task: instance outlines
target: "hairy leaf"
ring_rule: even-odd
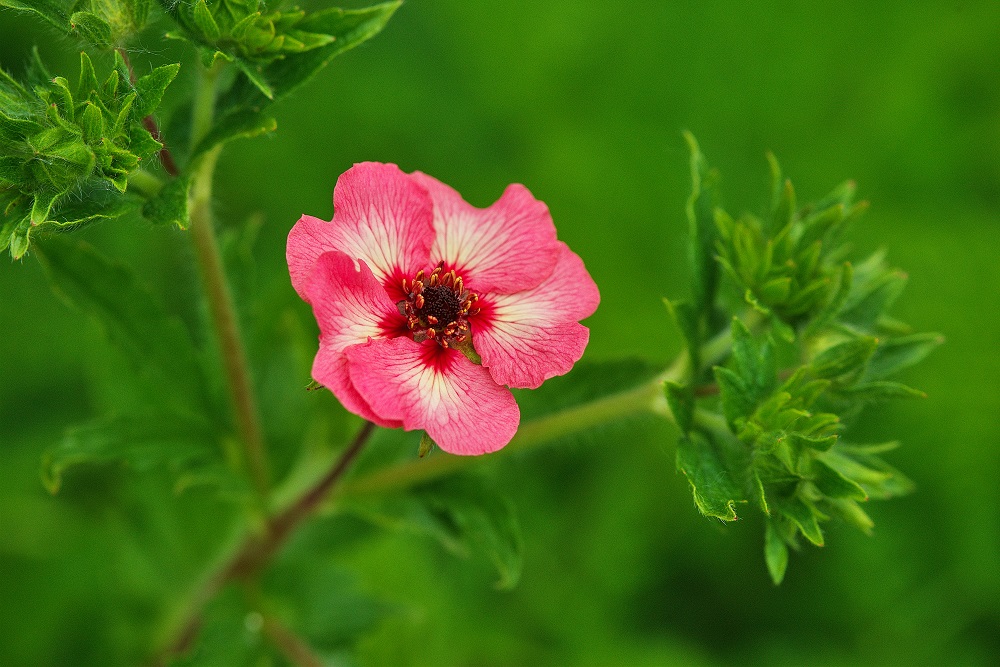
[[[677,446],[677,467],[687,478],[691,485],[695,503],[701,513],[707,516],[719,518],[724,521],[733,521],[737,519],[735,505],[747,501],[733,477],[728,458],[714,441],[700,432],[693,431],[689,434],[681,437]]]
[[[86,463],[120,462],[140,470],[162,465],[182,466],[196,459],[218,457],[218,448],[211,427],[202,420],[181,413],[151,411],[138,414],[101,419],[89,424],[69,430],[61,442],[44,453],[42,465],[42,478],[47,489],[54,494],[60,489],[64,472],[73,466]]]
[[[165,396],[168,403],[191,409],[201,408],[205,402],[203,379],[193,344],[180,321],[164,312],[154,297],[141,283],[129,267],[106,258],[88,244],[55,236],[47,239],[39,256],[54,289],[72,305],[93,317],[136,368]]]

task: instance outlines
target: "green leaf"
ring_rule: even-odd
[[[59,444],[46,451],[41,462],[43,483],[50,493],[57,493],[61,485],[63,474],[67,469],[79,464],[119,461],[140,470],[168,464],[175,466],[183,465],[195,459],[218,456],[218,450],[210,426],[205,422],[180,413],[153,412],[103,419],[70,430]]]
[[[328,655],[342,654],[346,646],[353,646],[361,636],[371,632],[390,611],[389,605],[373,598],[359,579],[357,572],[335,559],[329,557],[329,548],[323,549],[309,543],[299,546],[300,536],[296,539],[263,576],[261,587],[270,607],[286,626],[305,640],[311,648]],[[207,667],[217,667],[221,665],[262,665],[259,659],[235,660],[222,652],[203,663]],[[245,638],[230,637],[223,644],[246,644]],[[324,528],[341,534],[334,522],[326,521]],[[237,627],[244,626],[245,611],[235,617]],[[327,665],[339,663],[330,660]]]
[[[798,447],[806,447],[818,451],[827,451],[835,445],[839,439],[839,435],[813,436],[804,435],[801,433],[794,432],[788,435]]]
[[[27,251],[30,241],[31,224],[30,217],[26,216],[14,226],[8,238],[9,250],[11,255],[14,260],[18,260],[22,258]]]
[[[731,426],[735,425],[739,419],[745,419],[753,413],[756,407],[755,397],[751,389],[741,377],[728,368],[716,366],[713,371],[717,385],[718,383],[723,410],[727,420]]]
[[[497,493],[481,483],[480,479],[460,477],[437,483],[418,492],[431,509],[454,530],[457,537],[472,550],[485,556],[495,567],[500,577],[496,584],[497,589],[510,589],[516,585],[520,577],[523,565],[523,542],[520,525],[514,506],[509,499]]]
[[[664,385],[665,396],[672,415],[679,429],[684,433],[688,433],[693,425],[695,405],[695,398],[691,385],[681,385],[668,380]]]
[[[306,82],[335,57],[373,37],[381,31],[402,2],[395,0],[366,8],[349,10],[330,8],[309,14],[295,25],[296,30],[333,37],[326,45],[306,51],[286,53],[284,57],[256,66],[251,59],[232,56],[247,77],[239,80],[220,102],[220,109],[234,111],[248,108],[259,111],[271,103],[282,98]]]
[[[814,375],[819,378],[834,378],[858,369],[872,356],[878,344],[878,339],[862,336],[833,346],[824,350],[814,357],[811,363],[811,368]]]
[[[817,457],[845,478],[859,485],[869,497],[880,499],[897,497],[911,493],[915,487],[914,483],[899,471],[883,461],[875,455],[862,449],[838,445],[829,451],[818,455]]]
[[[888,377],[921,361],[936,348],[945,341],[942,335],[934,333],[922,333],[882,340],[868,363],[865,379],[882,379]]]
[[[927,393],[897,382],[889,381],[872,381],[860,383],[840,390],[842,394],[858,400],[873,402],[905,398],[927,398]]]
[[[737,519],[735,508],[737,503],[747,502],[732,476],[730,470],[717,444],[708,437],[693,430],[690,434],[681,437],[677,446],[677,467],[687,478],[691,485],[695,503],[700,512],[704,515],[718,518],[724,521],[733,521]]]
[[[31,120],[12,117],[7,115],[2,111],[0,111],[0,140],[17,141],[39,132],[43,129],[41,125]]]
[[[137,96],[133,111],[135,118],[141,119],[151,114],[158,108],[167,87],[175,78],[180,68],[180,64],[171,64],[158,67],[148,74],[141,77],[135,82],[135,89]]]
[[[215,123],[210,131],[199,143],[191,155],[192,160],[210,150],[216,146],[233,140],[252,138],[272,132],[276,129],[277,124],[274,118],[259,112],[244,110],[229,114]]]
[[[70,27],[68,13],[66,5],[71,3],[54,0],[32,0],[28,2],[22,2],[18,0],[0,0],[0,7],[6,7],[18,10],[34,12],[54,26],[65,32],[69,32]]]
[[[181,229],[187,229],[190,223],[188,207],[188,193],[190,182],[190,176],[182,176],[168,182],[155,197],[147,201],[142,208],[142,216],[154,224],[163,225],[176,225]]]
[[[221,31],[211,12],[208,8],[205,0],[196,0],[192,12],[192,17],[194,22],[201,31],[202,36],[210,42],[216,42],[221,36]]]
[[[71,241],[59,236],[49,236],[38,254],[53,288],[73,306],[95,318],[111,340],[169,403],[191,410],[202,409],[207,402],[201,370],[196,361],[196,352],[188,333],[178,319],[167,315],[150,292],[142,285],[129,267],[106,258],[83,241]]]
[[[94,104],[87,102],[79,123],[82,131],[84,140],[90,144],[95,144],[100,142],[104,134],[104,124],[103,115],[100,109]]]
[[[865,330],[874,331],[879,318],[884,315],[905,287],[907,277],[904,273],[887,267],[883,253],[877,252],[854,268],[854,278],[851,290],[839,314],[839,319],[846,323]]]
[[[777,495],[772,500],[772,505],[782,514],[794,523],[805,537],[816,546],[824,546],[823,535],[818,523],[818,518],[813,508],[805,503],[799,496],[784,497]]]
[[[480,475],[453,477],[419,487],[403,495],[395,495],[372,502],[357,502],[348,508],[379,525],[434,537],[449,551],[462,558],[475,555],[486,558],[495,568],[499,576],[497,588],[508,589],[516,585],[521,573],[523,562],[523,541],[519,522],[513,504]]]
[[[692,270],[693,292],[693,306],[698,313],[707,313],[713,304],[718,282],[718,265],[715,259],[715,247],[718,236],[714,211],[718,196],[717,191],[718,173],[710,170],[695,138],[690,132],[685,132],[684,137],[690,150],[690,166],[692,182],[692,191],[687,201],[686,209],[689,226],[689,242],[688,255]]]
[[[775,585],[779,585],[783,580],[787,568],[789,555],[787,545],[774,526],[772,521],[768,521],[766,525],[765,540],[765,558],[769,573]]]
[[[273,100],[275,96],[275,91],[265,76],[263,65],[258,64],[254,62],[249,62],[241,58],[237,58],[233,60],[237,66],[251,83],[269,100]]]
[[[112,42],[112,28],[102,17],[90,12],[76,12],[70,16],[70,22],[74,30],[83,38],[95,46],[100,47],[108,47]]]
[[[868,500],[868,496],[864,489],[857,483],[849,479],[833,468],[827,465],[820,460],[816,459],[812,463],[814,477],[813,482],[824,495],[833,498],[843,498],[864,501]]]

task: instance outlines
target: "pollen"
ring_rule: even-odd
[[[402,279],[402,288],[407,297],[397,305],[404,316],[415,341],[419,342],[431,338],[446,348],[466,340],[469,332],[469,318],[478,313],[478,295],[467,288],[463,279],[454,270],[444,271],[443,261],[429,275],[423,270],[418,271],[412,279]]]

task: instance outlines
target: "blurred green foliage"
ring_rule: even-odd
[[[993,2],[905,3],[726,4],[546,2],[481,3],[410,0],[377,38],[341,58],[295,94],[272,106],[279,130],[268,141],[236,142],[222,156],[217,187],[230,264],[249,278],[237,284],[258,384],[280,467],[292,468],[299,441],[340,443],[353,427],[330,397],[298,391],[307,382],[315,325],[286,280],[284,235],[302,212],[329,218],[335,177],[358,160],[382,160],[435,175],[481,206],[493,202],[508,182],[522,182],[550,206],[562,237],[583,257],[603,292],[586,360],[597,362],[638,356],[664,364],[682,345],[660,302],[685,284],[687,153],[680,131],[691,129],[724,177],[725,209],[766,214],[767,150],[774,150],[803,200],[815,199],[849,176],[872,208],[847,235],[863,255],[885,246],[890,262],[909,271],[909,286],[894,311],[918,330],[943,332],[949,342],[900,379],[929,393],[929,399],[873,407],[851,435],[855,441],[903,440],[887,458],[914,479],[918,491],[905,499],[865,507],[877,524],[873,538],[831,523],[830,547],[804,549],[780,588],[772,586],[760,554],[761,523],[753,517],[722,528],[697,515],[685,480],[674,471],[673,430],[649,421],[593,434],[589,441],[497,460],[484,471],[515,500],[525,546],[520,582],[512,590],[495,590],[496,570],[488,561],[458,560],[438,543],[409,532],[375,533],[359,522],[317,521],[292,544],[267,583],[291,597],[330,590],[325,617],[299,620],[327,632],[328,656],[339,658],[358,634],[360,664],[996,664],[1000,621],[1000,500],[995,490],[1000,471],[1000,317],[996,313],[1000,227],[1000,7]],[[177,604],[218,549],[232,510],[198,485],[178,495],[166,471],[95,466],[66,475],[59,496],[50,496],[39,481],[40,458],[68,426],[143,404],[128,367],[90,320],[60,303],[32,256],[0,268],[0,665],[134,665],[157,630],[164,604]],[[190,323],[202,321],[188,239],[178,230],[119,221],[90,226],[81,236],[136,268],[147,283],[166,290],[166,308]],[[37,43],[47,61],[74,72],[80,56],[56,32],[30,17],[0,10],[0,66],[19,76]],[[146,34],[132,59],[140,75],[173,58],[174,45]],[[254,618],[238,626],[206,628],[235,649],[253,641]],[[302,550],[326,554],[309,582],[288,576]],[[418,438],[386,435],[371,453],[413,454]],[[303,434],[299,414],[319,408],[329,415],[326,433]],[[191,68],[183,67],[173,86],[191,86]]]

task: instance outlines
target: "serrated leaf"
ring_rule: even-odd
[[[755,393],[739,375],[722,366],[713,366],[712,371],[715,375],[715,381],[719,386],[719,396],[722,401],[722,411],[731,426],[736,424],[737,420],[746,418],[752,415],[757,406]]]
[[[135,82],[135,90],[137,98],[133,112],[136,118],[143,118],[153,113],[158,107],[166,89],[176,76],[180,68],[180,64],[171,64],[158,67],[148,74],[141,77]]]
[[[814,375],[819,378],[834,378],[858,369],[872,356],[878,344],[877,338],[869,337],[859,337],[833,346],[824,350],[814,357],[811,363],[811,369]]]
[[[154,224],[163,225],[176,225],[181,229],[187,229],[190,223],[188,207],[188,191],[190,184],[190,177],[182,176],[168,182],[154,198],[148,200],[142,207],[142,216]]]
[[[826,496],[839,499],[843,498],[861,501],[868,500],[868,495],[860,485],[846,477],[836,470],[815,458],[812,463],[813,471],[813,482],[820,491]]]
[[[806,447],[818,451],[827,451],[835,445],[839,439],[838,435],[817,436],[817,437],[801,434],[803,433],[792,433],[788,436],[800,447]]]
[[[523,543],[519,522],[512,503],[504,496],[498,493],[487,480],[479,476],[460,476],[427,484],[403,495],[394,495],[377,500],[374,504],[363,501],[349,507],[379,525],[432,536],[449,551],[460,557],[483,556],[495,566],[499,575],[498,588],[512,588],[520,577],[523,560]]]
[[[885,378],[912,366],[921,361],[936,348],[945,341],[942,335],[934,333],[922,333],[882,340],[868,363],[865,377],[872,380]]]
[[[335,57],[378,34],[402,2],[392,1],[363,9],[351,10],[332,8],[310,14],[296,24],[296,30],[332,37],[332,41],[324,46],[299,52],[285,53],[283,57],[262,62],[236,55],[231,56],[248,76],[238,81],[220,103],[223,113],[248,108],[260,111],[272,102],[282,98],[307,81]]]
[[[770,514],[770,509],[767,500],[767,496],[765,486],[757,470],[755,469],[752,476],[755,491],[756,491],[758,505],[763,513],[769,516]]]
[[[240,58],[234,58],[235,63],[251,83],[269,100],[273,100],[275,96],[275,92],[265,75],[263,66]]]
[[[886,499],[911,493],[915,487],[912,481],[900,472],[874,455],[845,447],[835,447],[829,451],[819,454],[818,458],[843,476],[859,485],[871,498]]]
[[[92,61],[89,56],[85,51],[81,51],[80,74],[77,91],[77,94],[82,97],[87,96],[90,91],[98,90],[100,86]]]
[[[873,402],[907,398],[927,398],[926,393],[898,382],[888,381],[871,381],[854,385],[840,390],[841,393],[854,399]]]
[[[34,200],[30,215],[30,221],[33,226],[39,225],[46,221],[50,211],[57,199],[65,194],[65,192],[50,193],[37,193]]]
[[[60,2],[56,0],[31,0],[31,2],[22,2],[18,0],[0,0],[0,7],[4,7],[36,13],[51,24],[64,32],[68,32],[70,28],[66,2]]]
[[[198,144],[191,155],[193,159],[207,152],[216,146],[233,140],[257,137],[273,131],[278,127],[274,118],[256,111],[243,110],[228,115],[216,122],[210,131]]]
[[[668,380],[664,385],[665,396],[672,415],[679,429],[684,433],[690,432],[693,424],[695,404],[695,397],[690,385],[682,385]]]
[[[96,14],[89,12],[75,12],[70,17],[70,23],[75,31],[83,38],[95,46],[100,47],[106,47],[110,45],[112,41],[112,28],[105,20]]]
[[[202,421],[180,413],[154,412],[104,419],[70,430],[59,444],[44,453],[42,465],[43,484],[53,494],[59,490],[64,471],[78,464],[119,461],[140,470],[168,463],[178,465],[196,458],[210,458],[217,455],[218,450],[210,426]]]
[[[216,42],[221,36],[221,31],[211,12],[207,6],[205,0],[196,0],[192,10],[192,18],[195,24],[200,30],[203,37],[210,42]]]
[[[133,124],[131,130],[129,141],[129,151],[136,155],[140,160],[150,158],[159,152],[163,145],[152,136],[149,131],[137,124]]]
[[[769,573],[775,585],[779,585],[783,580],[787,569],[789,553],[787,545],[773,525],[772,521],[768,521],[766,525],[765,540],[765,559]]]
[[[42,130],[42,126],[32,120],[10,117],[0,110],[0,140],[16,141],[21,140]]]
[[[866,534],[870,535],[874,526],[874,522],[862,508],[858,505],[857,501],[848,499],[827,499],[827,503],[830,509],[832,514],[853,525]]]
[[[844,303],[838,319],[853,326],[869,330],[873,330],[880,317],[884,315],[905,287],[906,275],[901,272],[889,269],[886,265],[883,252],[874,254],[862,263],[854,267],[854,278],[851,291]]]
[[[817,546],[824,546],[824,540],[814,509],[797,496],[785,497],[775,495],[772,501],[772,506],[796,525],[804,537]]]
[[[718,174],[710,169],[693,134],[685,131],[684,136],[690,152],[690,168],[692,183],[692,190],[686,205],[689,230],[688,256],[692,271],[693,291],[693,305],[697,313],[707,313],[713,304],[718,281],[718,266],[715,260],[715,247],[718,236],[714,212],[718,195],[717,190]]]
[[[750,411],[739,416],[747,416],[772,392],[777,378],[777,370],[773,344],[769,337],[764,337],[759,341],[755,340],[748,328],[737,318],[733,318],[731,328],[733,341],[732,348],[732,369],[739,379],[739,383],[734,383],[730,377],[720,381],[720,393],[724,381],[727,386],[723,398],[724,409],[729,418],[730,408],[742,411],[749,407]],[[733,395],[739,386],[742,396]]]
[[[104,124],[103,115],[100,109],[94,104],[87,102],[79,122],[83,135],[84,140],[90,144],[95,144],[100,142],[104,134]]]
[[[740,376],[728,368],[716,366],[713,371],[718,386],[724,414],[730,425],[734,425],[739,419],[745,419],[753,413],[756,407],[755,398],[750,388]]]
[[[711,439],[696,431],[690,433],[680,438],[677,447],[677,467],[687,478],[691,486],[696,506],[703,515],[719,518],[724,521],[733,521],[737,519],[735,504],[745,502],[739,486],[732,477],[730,470],[718,446]]]
[[[186,330],[178,319],[167,315],[150,292],[142,285],[129,267],[106,258],[83,241],[71,241],[59,236],[50,236],[38,254],[53,288],[72,305],[91,316],[100,324],[110,339],[145,378],[154,385],[167,402],[185,408],[200,409],[206,402],[203,379],[193,344]]]
[[[513,588],[519,580],[523,565],[523,542],[520,525],[514,506],[509,499],[485,487],[475,479],[458,478],[439,483],[420,491],[419,495],[436,511],[445,513],[449,522],[457,529],[461,540],[474,551],[483,554],[496,568],[500,577],[495,586],[501,590]]]
[[[27,251],[30,243],[31,221],[29,216],[25,216],[20,222],[15,225],[8,238],[9,249],[11,256],[14,260],[18,260],[22,258]]]

